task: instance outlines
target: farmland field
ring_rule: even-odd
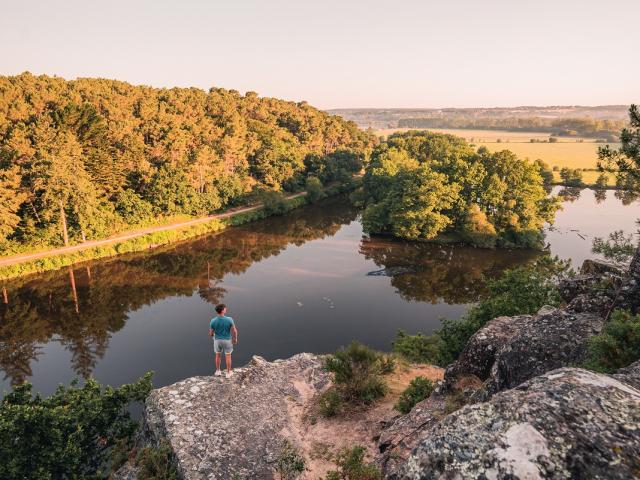
[[[533,132],[514,132],[494,130],[448,129],[428,129],[435,132],[452,134],[464,138],[478,147],[483,145],[491,151],[510,150],[519,157],[533,160],[538,158],[543,160],[551,166],[595,169],[597,161],[597,150],[601,143],[596,143],[594,138],[581,138],[583,139],[568,137],[558,137],[558,143],[532,143],[529,139],[544,140],[549,138],[549,133]],[[395,132],[406,131],[410,129],[386,129],[377,131],[378,135],[385,136]],[[592,173],[596,176],[595,172],[585,172],[585,182],[588,174]],[[610,144],[615,148],[619,144]]]

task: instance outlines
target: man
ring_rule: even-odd
[[[232,377],[231,360],[231,356],[233,349],[233,345],[238,343],[238,332],[232,318],[225,315],[227,311],[226,305],[220,304],[214,307],[218,315],[211,320],[209,334],[214,340],[215,361],[216,367],[215,376],[222,376],[221,365],[221,354],[225,352],[226,374],[226,378]]]

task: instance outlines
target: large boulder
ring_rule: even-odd
[[[380,454],[380,462],[383,472],[394,472],[398,471],[427,432],[439,422],[441,413],[444,408],[444,395],[435,394],[414,406],[408,414],[396,417],[385,425],[378,440],[378,447]]]
[[[490,401],[467,406],[448,416],[440,423],[428,430],[403,466],[397,471],[388,473],[387,478],[396,480],[461,479],[636,479],[640,471],[640,390],[634,387],[640,379],[637,368],[618,378],[574,368],[561,368],[536,377],[513,389],[502,392],[492,397]]]
[[[545,307],[535,316],[498,317],[474,334],[457,360],[447,368],[445,375],[445,385],[450,389],[460,377],[474,375],[486,384],[483,388],[484,398],[501,390],[512,388],[529,379],[546,372],[560,367],[580,364],[586,357],[588,339],[600,332],[604,325],[603,316],[591,313],[579,313]]]
[[[187,480],[222,479],[274,479],[274,466],[282,447],[284,439],[290,436],[289,430],[299,406],[328,384],[330,375],[323,370],[320,358],[310,354],[299,354],[288,359],[270,362],[255,356],[247,367],[235,370],[235,375],[229,379],[222,377],[194,377],[153,391],[146,401],[144,415],[146,434],[151,442],[168,441],[173,451],[181,477]]]

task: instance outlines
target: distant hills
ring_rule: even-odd
[[[409,127],[422,128],[509,128],[507,119],[520,119],[519,124],[528,124],[522,119],[539,119],[536,123],[543,125],[550,125],[554,120],[573,119],[615,120],[625,122],[628,117],[628,105],[605,105],[601,106],[530,106],[483,108],[417,108],[413,109],[391,108],[351,108],[326,110],[333,115],[339,115],[358,124],[362,128],[372,128],[376,129]]]

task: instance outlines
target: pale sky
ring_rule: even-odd
[[[194,86],[206,89],[217,86],[297,101],[304,100],[320,108],[361,107],[464,107],[479,106],[627,104],[640,101],[640,0],[395,0],[170,0],[66,0],[0,0],[0,75],[12,75],[27,71],[72,79],[78,77],[106,77],[155,86]]]

